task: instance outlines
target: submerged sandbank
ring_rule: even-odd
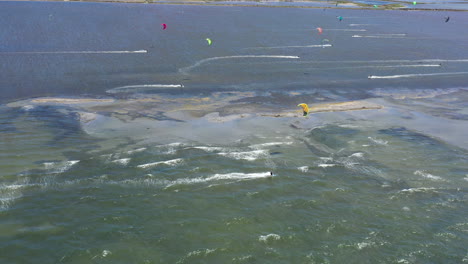
[[[92,136],[100,138],[117,137],[127,137],[139,139],[162,140],[176,137],[180,139],[211,142],[215,142],[237,138],[253,133],[268,133],[274,131],[286,132],[292,128],[306,130],[328,124],[352,124],[358,126],[380,127],[384,129],[395,127],[403,127],[459,147],[468,148],[468,143],[464,134],[466,123],[463,118],[463,109],[456,111],[453,107],[459,102],[449,98],[465,98],[467,90],[462,89],[451,93],[422,97],[418,94],[412,98],[408,96],[404,97],[373,98],[341,102],[309,102],[310,114],[304,118],[301,108],[296,103],[286,107],[276,106],[260,101],[256,103],[248,102],[248,98],[256,98],[254,93],[244,92],[215,93],[204,97],[167,97],[154,95],[150,97],[122,99],[110,98],[71,98],[49,97],[31,99],[10,103],[6,106],[23,111],[34,111],[43,107],[60,109],[59,111],[68,113],[68,117],[76,118],[82,130]],[[435,104],[434,96],[439,97]],[[302,103],[299,95],[297,101]]]
[[[223,122],[230,121],[234,119],[252,115],[260,117],[301,117],[303,114],[299,108],[273,112],[272,107],[266,107],[260,104],[248,103],[243,103],[233,104],[231,101],[254,95],[247,92],[242,92],[234,93],[230,92],[228,96],[221,93],[216,93],[210,97],[165,98],[160,96],[146,98],[120,99],[72,98],[50,97],[37,98],[9,103],[7,106],[12,107],[21,107],[24,109],[32,109],[38,106],[55,106],[71,108],[80,113],[80,115],[86,117],[83,121],[88,122],[92,120],[91,115],[98,113],[106,115],[127,115],[135,117],[146,117],[151,119],[157,113],[175,121],[190,121],[197,118],[202,118],[215,112],[222,114],[215,119],[211,118],[207,119],[213,122]],[[357,100],[359,101],[337,102],[331,102],[315,104],[310,104],[310,113],[367,110],[375,110],[382,109],[384,106],[365,100]],[[157,121],[162,119],[155,118]]]

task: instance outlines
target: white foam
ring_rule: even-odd
[[[335,164],[319,164],[316,166],[323,168],[333,167],[337,165]]]
[[[394,75],[378,76],[374,75],[370,75],[369,74],[368,79],[388,79],[407,78],[419,77],[432,76],[441,76],[460,75],[464,75],[468,74],[468,72],[445,72],[443,73],[438,73],[418,74],[410,74]]]
[[[162,153],[167,154],[173,154],[177,152],[178,148],[185,146],[185,144],[183,143],[177,142],[173,142],[175,143],[164,144],[166,145],[160,145],[156,147],[159,148],[163,150]]]
[[[126,166],[130,161],[132,159],[128,158],[124,158],[120,159],[114,160],[111,162]]]
[[[292,142],[266,142],[268,143],[264,143],[252,145],[251,144],[250,148],[255,149],[259,149],[267,147],[275,146],[280,145],[290,145],[294,143]]]
[[[202,150],[208,152],[224,151],[227,149],[222,147],[217,147],[201,146],[197,146],[193,147],[193,148]]]
[[[0,211],[3,211],[8,209],[13,202],[15,200],[21,197],[23,195],[12,196],[14,195],[7,197],[0,197]]]
[[[239,173],[233,172],[235,173],[221,174],[216,174],[212,176],[204,178],[203,177],[191,178],[183,178],[172,181],[165,182],[168,187],[175,185],[188,185],[193,184],[204,183],[213,181],[228,180],[240,181],[241,180],[251,180],[255,179],[268,178],[272,177],[270,172],[255,173]]]
[[[267,151],[265,150],[253,150],[255,151],[237,152],[222,152],[218,153],[219,155],[238,160],[244,160],[253,161],[259,158],[267,155]]]
[[[81,161],[79,160],[71,160],[73,161],[54,162],[47,162],[43,163],[44,166],[46,170],[49,170],[49,172],[55,174],[62,173],[68,170],[73,166],[79,162]]]
[[[178,142],[175,142],[171,143],[164,145],[161,146],[176,147],[177,147],[185,145],[184,143]]]
[[[10,184],[1,184],[0,187],[0,193],[9,192],[10,194],[14,191],[20,191],[23,189],[33,187],[39,187],[43,186],[41,184],[33,183],[29,183],[29,179],[26,178],[26,179]]]
[[[339,127],[348,128],[359,128],[361,127],[357,125],[347,124],[343,124],[339,125]]]
[[[181,88],[185,87],[181,84],[144,84],[140,85],[131,85],[118,87],[110,89],[105,92],[113,94],[120,93],[124,93],[136,91],[146,91],[161,88]]]
[[[0,211],[3,211],[8,209],[14,201],[22,197],[23,196],[22,192],[24,188],[32,186],[36,186],[36,184],[31,184],[29,183],[29,179],[25,177],[13,183],[6,183],[0,184]]]
[[[0,190],[18,190],[23,188],[26,186],[23,184],[17,184],[7,185],[3,184],[1,185],[0,186]]]
[[[356,248],[359,250],[361,250],[367,247],[370,247],[376,244],[373,242],[361,242],[356,244]]]
[[[245,181],[260,179],[266,179],[276,177],[271,175],[270,172],[252,173],[241,173],[233,172],[235,173],[219,174],[215,174],[211,176],[207,177],[183,178],[172,180],[159,179],[154,177],[142,179],[131,179],[120,181],[109,181],[106,177],[102,177],[98,182],[102,184],[120,185],[127,186],[159,186],[163,188],[169,188],[174,186],[183,185],[191,185],[209,183],[219,181],[227,183],[225,184],[230,184],[234,182]],[[215,186],[216,185],[211,185],[208,187]]]
[[[407,193],[412,193],[429,192],[436,192],[437,188],[429,187],[419,187],[415,188],[410,188],[401,190],[400,192]]]
[[[383,140],[379,139],[376,139],[372,137],[368,137],[368,139],[369,139],[374,143],[380,145],[388,145],[388,141]]]
[[[30,110],[34,109],[34,106],[32,105],[26,105],[22,107],[21,108],[26,111],[30,111]]]
[[[203,250],[196,250],[188,253],[187,256],[188,258],[196,256],[207,256],[215,252],[217,250],[215,249],[207,249]]]
[[[161,165],[175,166],[179,164],[184,160],[180,158],[176,158],[178,159],[175,159],[163,161],[156,162],[150,163],[145,164],[137,165],[138,168],[148,168],[156,166]]]
[[[141,148],[140,148],[133,150],[127,151],[128,154],[131,154],[141,152],[146,150],[148,148],[143,147]]]
[[[179,72],[186,74],[190,72],[193,69],[205,63],[212,61],[220,60],[239,59],[261,58],[276,59],[298,59],[301,57],[297,56],[279,55],[239,55],[235,56],[228,56],[214,57],[203,59],[199,61],[192,65],[182,68],[179,69]]]
[[[262,242],[266,242],[264,243],[271,241],[277,241],[281,239],[281,236],[277,234],[271,233],[272,234],[264,235],[260,235],[259,237],[259,241]]]
[[[302,172],[308,172],[309,168],[309,166],[300,166],[302,167],[298,167],[298,170]]]
[[[437,181],[444,181],[444,179],[442,177],[433,175],[429,173],[422,171],[418,170],[414,172],[414,175],[417,175],[425,178],[430,180]]]
[[[106,160],[107,161],[109,161],[112,157],[114,154],[103,154],[98,157],[100,157]]]
[[[218,180],[239,180],[250,179],[267,178],[271,177],[271,176],[270,172],[262,172],[260,173],[236,173],[220,174],[216,174],[210,177],[203,179],[207,181]]]
[[[27,51],[7,52],[0,52],[0,54],[136,54],[147,53],[147,50],[113,50],[115,51],[110,50],[112,51]]]
[[[365,155],[363,154],[365,153],[360,152],[354,153],[353,154],[349,156],[351,157],[354,157],[361,158]]]

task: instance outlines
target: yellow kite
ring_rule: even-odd
[[[297,105],[301,107],[302,107],[303,112],[303,116],[307,116],[309,112],[309,108],[307,104],[303,103],[299,104]]]

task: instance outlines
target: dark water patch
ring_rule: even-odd
[[[14,123],[17,118],[23,115],[23,111],[19,108],[10,108],[4,107],[0,105],[0,133],[18,133],[20,132]]]
[[[315,140],[315,141],[325,145],[335,150],[339,150],[341,148],[345,148],[348,144],[347,142],[348,138],[356,135],[360,133],[360,131],[356,129],[340,127],[335,125],[328,125],[324,127],[318,127],[311,130],[307,133],[307,137]]]
[[[82,130],[79,113],[74,109],[70,107],[56,106],[45,106],[37,105],[26,109],[13,108],[13,110],[20,114],[16,115],[17,122],[22,122],[17,124],[17,126],[21,125],[24,133],[32,134],[31,140],[35,137],[45,136],[41,133],[35,136],[36,132],[31,130],[28,123],[32,124],[36,124],[42,128],[49,130],[52,137],[47,143],[47,147],[67,147],[74,146],[77,151],[85,151],[93,149],[100,140],[92,137],[87,134]],[[24,120],[17,121],[20,117],[24,119]]]
[[[272,151],[274,152],[270,152],[271,157],[272,156],[279,155],[283,154],[283,152],[279,151]]]
[[[54,136],[54,142],[58,142],[63,140],[66,138],[70,138],[78,136],[81,132],[81,128],[79,120],[79,115],[76,113],[71,111],[71,109],[65,107],[49,106],[36,106],[27,112],[29,116],[37,120],[42,122],[55,131]]]
[[[325,146],[317,142],[304,139],[297,139],[302,142],[311,153],[315,156],[326,156],[331,154],[331,151]]]
[[[453,158],[462,159],[467,157],[468,153],[461,149],[457,149],[442,142],[434,138],[421,133],[416,132],[403,127],[392,127],[394,128],[382,129],[377,131],[381,134],[392,136],[402,140],[409,144],[414,145],[418,147],[425,146],[431,148],[432,155],[442,158],[449,159]]]

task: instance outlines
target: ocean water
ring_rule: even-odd
[[[468,63],[466,14],[452,11],[450,22],[445,22],[446,11],[324,10],[319,9],[125,4],[1,2],[2,42],[0,46],[0,88],[2,92],[0,111],[0,263],[468,263],[468,136]],[[320,105],[351,101],[379,108],[350,111],[318,111]],[[314,110],[304,118],[296,104],[306,102]],[[207,36],[213,40],[212,46],[206,43]]]

